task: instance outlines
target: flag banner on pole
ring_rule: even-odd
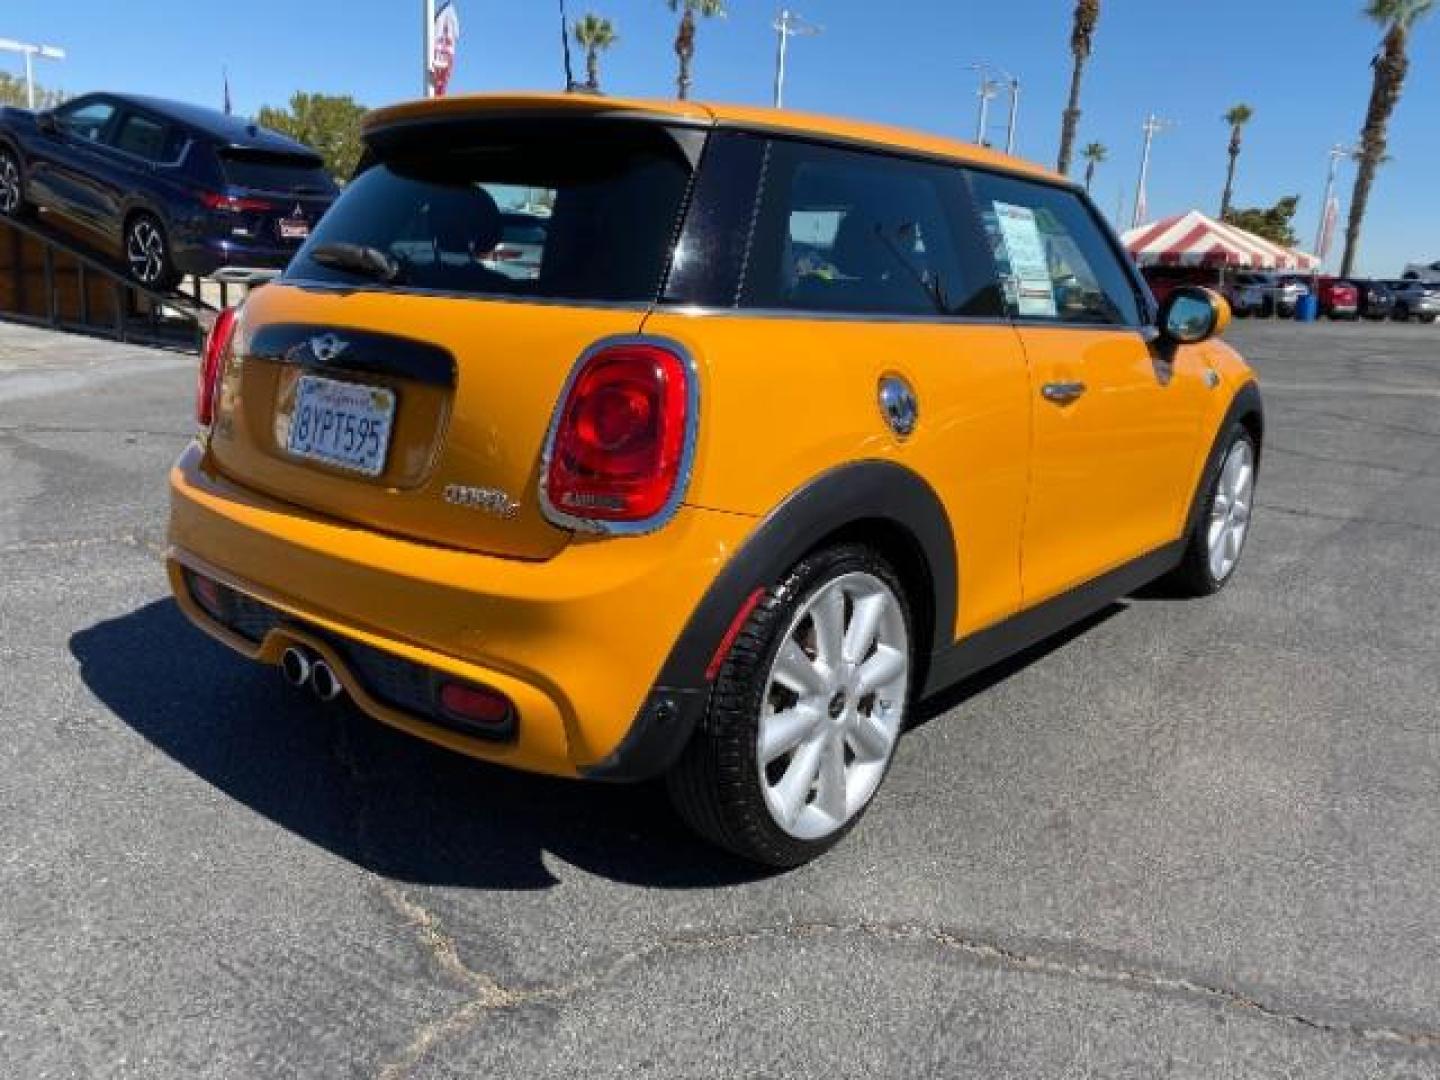
[[[1333,195],[1325,205],[1319,249],[1316,253],[1322,260],[1328,257],[1333,241],[1339,214],[1339,199]]]
[[[433,46],[430,61],[431,79],[435,97],[446,95],[453,69],[460,30],[458,11],[453,0],[447,0],[436,13],[433,35]]]

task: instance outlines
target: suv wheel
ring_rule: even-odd
[[[1235,423],[1228,434],[1218,468],[1212,476],[1203,511],[1198,515],[1180,565],[1165,581],[1182,595],[1204,596],[1216,593],[1226,585],[1236,569],[1249,533],[1255,488],[1257,455],[1255,440],[1243,424]]]
[[[131,277],[142,286],[159,291],[168,291],[180,279],[171,257],[169,246],[163,227],[157,218],[147,212],[133,215],[126,226],[124,240],[125,258]]]
[[[777,867],[797,866],[825,852],[852,828],[868,806],[888,770],[905,717],[914,671],[911,620],[903,588],[893,569],[870,548],[848,544],[820,551],[804,559],[765,597],[746,622],[716,680],[704,720],[666,782],[679,813],[704,837],[748,859]]]
[[[13,152],[7,148],[0,148],[0,216],[15,217],[23,213],[25,207],[23,195],[22,175],[19,161]]]

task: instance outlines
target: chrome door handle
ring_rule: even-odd
[[[1058,382],[1045,384],[1042,388],[1042,396],[1049,402],[1062,405],[1069,404],[1079,399],[1086,391],[1086,385],[1081,382]]]

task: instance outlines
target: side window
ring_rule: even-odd
[[[100,142],[116,108],[111,104],[103,101],[92,101],[71,107],[63,107],[56,112],[56,117],[59,124],[72,136],[92,142]]]
[[[864,314],[892,314],[935,317],[999,315],[994,279],[977,244],[961,245],[964,185],[958,170],[884,155],[775,139],[771,144],[742,296],[742,307]]]
[[[115,135],[111,142],[118,149],[154,163],[166,163],[174,161],[178,156],[180,140],[176,131],[166,125],[139,114],[128,113],[123,116]]]
[[[1134,282],[1091,212],[1076,193],[1056,186],[986,173],[970,173],[974,200],[993,255],[1011,315],[1019,319],[1072,324],[1138,326],[1143,320]]]

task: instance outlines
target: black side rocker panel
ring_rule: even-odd
[[[910,536],[927,569],[933,604],[932,641],[948,641],[953,636],[958,592],[956,547],[948,518],[935,491],[913,471],[889,462],[866,461],[833,468],[797,491],[765,519],[715,580],[671,651],[652,690],[625,739],[609,757],[584,771],[588,778],[615,781],[643,780],[665,772],[678,759],[707,703],[710,687],[704,675],[717,647],[742,604],[756,588],[773,584],[819,542],[843,529],[870,521],[901,527]]]
[[[933,608],[932,653],[920,698],[929,697],[966,678],[1049,637],[1178,567],[1204,498],[1222,462],[1223,439],[1237,420],[1249,419],[1257,432],[1257,468],[1264,424],[1260,391],[1252,381],[1238,391],[1219,427],[1188,512],[1184,531],[1176,540],[1043,603],[956,642],[952,640],[958,591],[958,571],[953,533],[939,498],[918,475],[896,464],[872,461],[836,468],[793,495],[763,523],[715,581],[676,644],[626,738],[608,758],[584,771],[590,779],[633,782],[662,774],[677,760],[707,705],[710,690],[704,672],[742,602],[757,588],[774,582],[822,540],[849,526],[876,520],[902,526],[913,539],[929,573]]]

